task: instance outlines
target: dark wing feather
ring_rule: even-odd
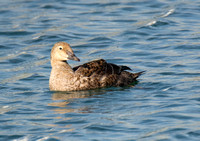
[[[74,67],[73,69],[74,71],[79,73],[83,75],[84,76],[88,76],[88,77],[95,73],[96,74],[102,75],[107,74],[120,74],[122,71],[127,70],[132,70],[129,67],[125,66],[119,66],[111,63],[107,63],[105,60],[101,59],[99,60],[97,60],[89,62],[79,66]]]
[[[112,72],[113,70],[112,74],[120,74],[122,71],[127,70],[131,70],[129,67],[125,66],[119,66],[111,63],[107,63],[107,66],[112,68]]]
[[[99,74],[103,72],[105,72],[106,61],[102,59],[98,60],[97,60],[89,62],[79,66],[74,67],[73,69],[74,71],[79,73],[83,75],[84,76],[88,76],[88,77],[92,75],[94,73]]]

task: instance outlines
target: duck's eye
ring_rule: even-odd
[[[60,47],[58,48],[61,50],[64,48]]]

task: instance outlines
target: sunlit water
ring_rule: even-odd
[[[175,140],[200,140],[200,134],[200,31],[200,0],[180,0],[176,1],[170,0],[96,0],[75,0],[71,1],[59,0],[42,1],[30,0],[0,0],[0,19],[0,140],[44,141],[71,140],[145,140],[158,140],[162,141]],[[112,63],[127,65],[132,68],[134,72],[146,70],[146,73],[140,77],[139,83],[135,87],[117,88],[109,88],[87,91],[75,92],[57,93],[49,91],[48,82],[50,71],[50,51],[54,43],[60,41],[66,41],[71,44],[77,56],[81,59],[80,63],[69,61],[72,66],[96,59],[103,58]]]

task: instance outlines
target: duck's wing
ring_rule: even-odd
[[[119,66],[111,63],[107,63],[104,59],[99,59],[101,60],[97,60],[86,63],[82,65],[77,66],[73,68],[74,72],[81,74],[81,75],[89,77],[90,76],[94,74],[102,75],[107,74],[120,74],[122,71],[127,70],[132,70],[129,67],[125,66]]]

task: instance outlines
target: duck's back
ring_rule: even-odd
[[[99,60],[97,60],[89,62],[79,66],[77,66],[73,68],[74,72],[80,76],[81,77],[87,77],[91,81],[89,86],[87,86],[93,88],[112,86],[124,86],[129,85],[135,82],[136,80],[143,72],[136,73],[132,73],[125,71],[127,70],[131,70],[129,67],[125,66],[119,66],[111,63],[107,63],[105,60],[101,59]]]

